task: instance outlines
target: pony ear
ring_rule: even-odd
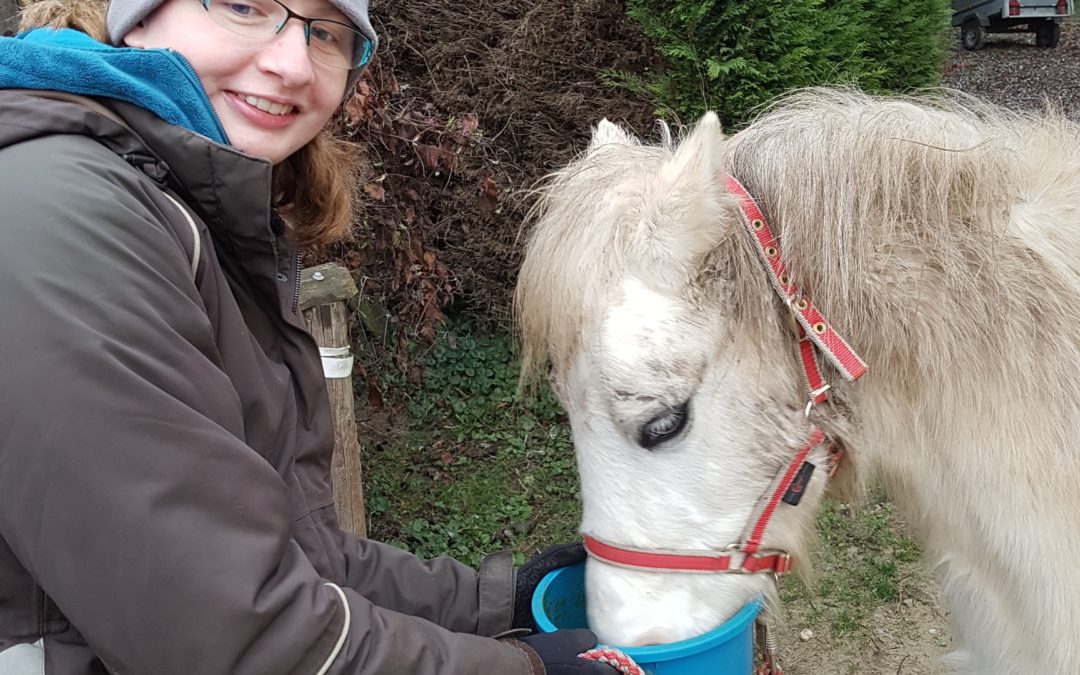
[[[619,145],[632,145],[634,142],[631,136],[619,126],[611,122],[607,118],[603,118],[594,129],[588,150],[590,153],[602,146],[614,144]]]
[[[669,286],[683,282],[723,237],[723,210],[720,193],[725,165],[724,138],[717,115],[708,112],[678,146],[670,158],[661,165],[653,183],[645,191],[643,201],[645,208],[642,221],[645,226],[639,231],[641,251],[652,277],[659,283]]]
[[[678,146],[672,158],[662,170],[662,178],[672,182],[672,187],[679,185],[696,184],[702,177],[715,176],[723,171],[723,156],[721,152],[720,143],[724,138],[719,120],[716,114],[710,111],[705,114],[690,133]]]

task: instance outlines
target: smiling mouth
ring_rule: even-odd
[[[238,95],[242,100],[251,106],[271,115],[278,116],[283,116],[291,114],[296,110],[294,105],[278,103],[269,100],[249,95]]]

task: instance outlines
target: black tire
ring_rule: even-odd
[[[960,41],[963,48],[970,51],[976,50],[982,48],[984,44],[985,32],[984,28],[980,25],[977,18],[971,17],[962,24],[960,34]]]
[[[1054,48],[1058,46],[1060,41],[1060,25],[1052,21],[1044,21],[1036,27],[1035,31],[1036,37],[1035,42],[1037,47],[1044,48]]]

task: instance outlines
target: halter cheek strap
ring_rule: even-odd
[[[782,260],[780,244],[753,199],[739,181],[729,176],[726,180],[727,189],[735,198],[744,222],[750,232],[773,287],[790,310],[800,328],[800,359],[807,373],[810,389],[819,404],[824,398],[824,391],[816,392],[825,385],[816,362],[813,347],[817,347],[847,381],[854,381],[866,373],[867,365],[851,348],[843,337],[831,327],[819,311],[792,280]]]

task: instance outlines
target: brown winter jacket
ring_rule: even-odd
[[[353,674],[358,675],[526,675],[538,668],[518,646],[480,637],[507,630],[512,612],[512,570],[506,558],[491,558],[478,572],[447,558],[423,562],[397,549],[345,535],[336,527],[329,478],[332,432],[320,359],[297,311],[297,259],[271,214],[271,167],[121,102],[107,103],[122,125],[81,104],[0,91],[0,585],[0,673],[179,675]]]

